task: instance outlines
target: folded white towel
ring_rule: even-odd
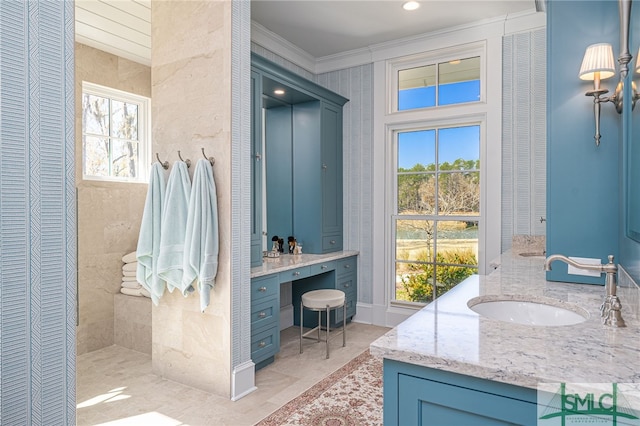
[[[139,282],[141,282],[139,278],[137,278],[137,272],[135,271],[123,271],[123,278],[134,278]],[[143,284],[144,286],[144,283]]]
[[[167,289],[172,292],[174,288],[180,288],[183,275],[183,264],[185,241],[185,232],[188,214],[189,200],[191,189],[191,184],[187,164],[181,161],[176,161],[173,166],[167,184],[161,221],[161,235],[157,265],[158,276],[166,281]]]
[[[196,279],[200,297],[200,307],[202,312],[210,303],[210,291],[214,285],[217,272],[219,244],[218,237],[218,218],[216,188],[211,165],[207,159],[200,159],[197,163],[194,172],[193,185],[189,202],[188,218],[186,226],[184,250],[184,275],[182,283],[183,295],[193,290],[193,284]]]
[[[121,283],[121,287],[123,288],[134,289],[141,289],[142,287],[139,283],[135,282],[128,281],[124,281]]]
[[[123,273],[122,281],[129,282],[138,282],[134,272],[134,274],[132,275],[124,275]],[[129,273],[131,273],[130,271]]]
[[[161,218],[165,188],[164,170],[162,166],[159,162],[155,162],[152,166],[147,194],[141,223],[136,255],[138,263],[136,275],[137,279],[150,294],[154,304],[158,305],[160,297],[163,295],[165,288],[165,282],[157,276],[157,258],[159,251],[161,232]],[[123,275],[128,276],[129,271],[124,271]]]
[[[132,263],[128,263],[124,264],[122,268],[123,272],[130,271],[137,271],[138,263],[139,262],[130,262]]]
[[[146,289],[142,288],[141,287],[140,292],[142,295],[143,296],[149,298],[152,296],[150,294]]]
[[[129,263],[136,262],[137,260],[137,256],[135,251],[134,251],[123,256],[122,259],[123,263]]]
[[[142,296],[141,289],[137,289],[121,288],[120,291],[123,294],[132,296],[136,296],[140,297]]]

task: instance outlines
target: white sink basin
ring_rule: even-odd
[[[467,304],[470,309],[483,316],[494,319],[519,324],[538,326],[563,326],[576,324],[586,321],[590,316],[588,311],[576,305],[558,300],[540,297],[504,296],[481,296],[469,300]]]

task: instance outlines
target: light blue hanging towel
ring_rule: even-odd
[[[166,281],[167,288],[171,293],[174,288],[181,288],[183,273],[183,260],[185,244],[185,232],[188,214],[188,209],[191,187],[187,164],[182,161],[176,161],[172,168],[168,181],[162,213],[161,236],[158,260],[158,276]]]
[[[165,175],[163,167],[157,162],[152,164],[148,188],[140,229],[136,253],[136,258],[138,263],[136,271],[136,280],[150,293],[153,303],[157,306],[160,298],[163,294],[165,289],[165,282],[157,276],[157,257],[159,252],[161,235],[161,218],[163,203],[165,195]]]
[[[205,159],[200,159],[197,163],[194,173],[186,231],[184,259],[183,295],[193,291],[196,280],[200,298],[200,307],[203,312],[210,302],[210,291],[214,286],[218,265],[219,240],[218,229],[218,218],[216,188],[211,163]]]

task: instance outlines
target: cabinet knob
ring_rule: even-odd
[[[321,265],[321,269],[327,269],[328,267],[329,266],[323,265]]]
[[[266,346],[266,342],[264,341],[262,341],[257,345],[261,348],[265,347]]]
[[[349,266],[351,265],[347,264],[343,266],[345,267],[344,268],[348,269],[351,267]]]
[[[327,168],[328,168],[326,164],[322,164],[322,168],[323,170],[327,170]]]
[[[299,273],[301,272],[297,271],[293,273],[294,276],[298,276],[301,274]]]
[[[263,311],[259,313],[258,316],[260,318],[264,318],[266,317],[266,313]]]
[[[344,284],[344,288],[349,288],[350,286],[350,284],[346,283],[348,284]]]
[[[264,287],[261,287],[257,290],[261,292],[266,292],[267,288],[263,286]]]
[[[335,240],[331,240],[330,243],[331,245],[332,243],[332,245],[336,243],[336,241]]]

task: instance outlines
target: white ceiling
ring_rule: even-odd
[[[268,30],[287,40],[317,59],[366,47],[384,42],[427,33],[486,19],[493,18],[535,9],[535,0],[422,0],[420,8],[413,12],[405,12],[401,7],[403,1],[397,0],[372,1],[366,0],[275,0],[253,0],[251,4],[252,20]],[[151,38],[151,0],[76,0],[76,41],[150,66]]]

